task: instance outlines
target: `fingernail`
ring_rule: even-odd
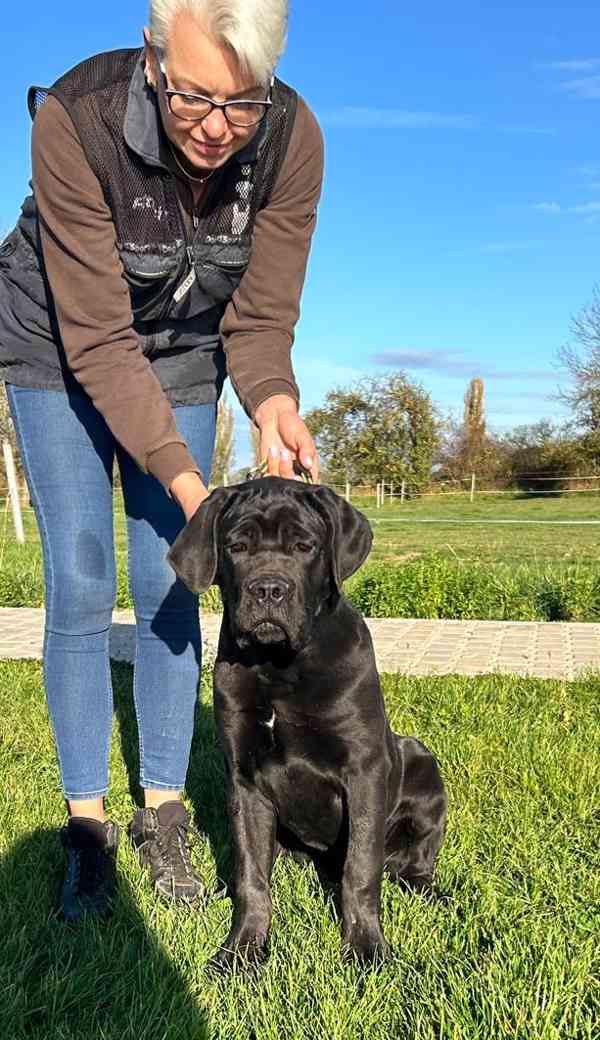
[[[285,448],[281,450],[281,458],[287,462],[290,458],[290,452],[286,449]]]
[[[269,449],[269,455],[273,458],[274,458],[278,457],[279,453],[279,449],[274,445],[272,445]]]
[[[304,459],[304,463],[307,467],[311,467],[313,464],[313,458],[311,455],[307,455]]]

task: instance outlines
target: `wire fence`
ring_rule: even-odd
[[[481,487],[482,482],[491,483],[494,478],[482,476],[473,473],[468,477],[432,481],[423,489],[406,481],[402,481],[398,484],[384,480],[372,485],[327,481],[326,484],[350,501],[354,498],[375,498],[376,508],[380,508],[386,503],[398,502],[402,504],[408,501],[425,498],[464,497],[468,496],[472,503],[479,495],[501,496],[505,495],[514,498],[547,495],[561,496],[572,494],[598,494],[600,490],[600,474],[538,476],[526,474],[514,474],[509,482],[505,481],[492,487]],[[550,482],[557,484],[574,482],[593,486],[544,488],[536,485]],[[450,491],[447,486],[453,484],[463,485],[467,485]],[[536,486],[532,484],[526,486],[525,481],[534,481]]]

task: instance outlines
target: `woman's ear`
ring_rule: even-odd
[[[151,45],[152,47],[150,32],[148,28],[144,27],[143,33],[144,37],[144,70],[146,81],[149,87],[155,91],[156,91],[156,80],[153,68],[153,63],[150,52]]]

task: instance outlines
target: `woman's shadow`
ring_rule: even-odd
[[[56,915],[65,862],[58,829],[38,829],[21,838],[6,851],[0,862],[0,1036],[8,1038],[102,1037],[106,1040],[137,1040],[141,1037],[160,1040],[171,1035],[192,1040],[207,1040],[211,1033],[205,1012],[200,1008],[185,979],[138,908],[136,897],[122,871],[113,916],[104,922],[88,919],[75,925],[62,922]],[[137,746],[137,733],[132,713],[131,666],[113,665],[119,672],[115,686],[115,707],[121,723],[122,742],[130,779]]]
[[[75,925],[63,923],[55,914],[63,869],[63,855],[57,830],[38,829],[17,842],[3,857],[0,866],[0,897],[2,909],[0,928],[0,1035],[7,1038],[102,1037],[111,1040],[134,1040],[172,1036],[201,1040],[210,1037],[207,1019],[190,992],[186,982],[141,915],[129,885],[121,874],[114,916],[103,922],[88,919]]]

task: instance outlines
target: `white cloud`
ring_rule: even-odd
[[[547,128],[524,125],[502,125],[497,128],[502,132],[506,133],[551,136],[556,135],[556,130],[551,128]]]
[[[600,202],[592,202],[584,204],[576,205],[568,208],[567,212],[585,215],[591,215],[600,213]]]
[[[600,201],[593,201],[591,202],[567,206],[562,206],[555,202],[535,204],[533,208],[537,211],[553,215],[564,214],[571,214],[580,216],[595,217],[600,214]]]
[[[533,208],[538,211],[547,213],[552,214],[558,214],[562,212],[561,206],[555,202],[543,202],[535,204]]]
[[[600,168],[597,164],[589,163],[572,168],[572,172],[578,179],[584,188],[589,191],[600,192]]]
[[[515,379],[530,380],[537,382],[556,379],[556,375],[546,369],[536,370],[498,370],[490,369],[478,359],[469,358],[464,351],[450,350],[432,350],[426,351],[404,350],[391,350],[371,355],[369,360],[376,365],[406,369],[410,371],[433,371],[439,375],[454,378],[472,378],[477,376],[491,380],[510,381]]]
[[[562,89],[583,99],[589,99],[593,100],[600,99],[600,75],[591,76],[567,81],[561,84]]]
[[[325,126],[358,129],[444,129],[470,130],[477,129],[480,122],[472,116],[423,111],[414,111],[390,108],[358,107],[345,106],[340,108],[319,113],[320,122]]]
[[[378,129],[387,130],[408,129],[425,130],[432,129],[472,131],[486,129],[485,124],[477,117],[464,114],[447,113],[361,106],[345,106],[335,109],[319,111],[319,119],[323,126],[351,129]],[[551,128],[527,125],[508,124],[486,128],[510,134],[553,135],[557,132]]]
[[[524,251],[535,247],[536,243],[524,241],[499,241],[495,242],[484,243],[481,247],[481,251],[486,254],[495,255],[501,255]]]
[[[586,72],[591,72],[600,67],[600,58],[591,58],[591,59],[556,61],[543,64],[542,67],[559,71],[571,73]]]

